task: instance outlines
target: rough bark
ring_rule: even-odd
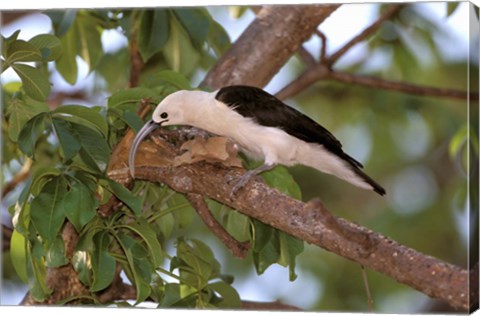
[[[198,163],[171,168],[173,159],[179,153],[170,146],[158,146],[146,141],[141,147],[137,155],[136,178],[166,184],[174,190],[186,194],[198,194],[215,200],[298,238],[368,267],[422,292],[431,297],[443,300],[456,309],[468,310],[470,305],[468,288],[469,271],[418,252],[366,228],[332,215],[322,203],[317,200],[310,203],[304,203],[287,196],[274,189],[267,186],[258,178],[251,181],[232,199],[230,193],[244,171],[225,167],[217,164]],[[110,177],[122,183],[129,182],[128,168],[120,165],[109,173]]]
[[[201,85],[208,87],[214,90],[226,85],[241,84],[248,84],[252,86],[264,87],[271,79],[308,38],[313,34],[318,25],[326,19],[340,5],[309,5],[307,6],[265,6],[258,12],[257,17],[249,26],[230,49],[226,52],[209,72]]]

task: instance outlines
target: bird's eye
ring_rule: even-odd
[[[168,117],[168,113],[164,112],[160,114],[160,116],[162,119],[166,119]]]

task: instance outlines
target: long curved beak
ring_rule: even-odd
[[[139,146],[143,139],[153,131],[158,128],[162,124],[155,123],[152,119],[145,124],[137,134],[134,139],[130,148],[128,160],[128,163],[131,176],[134,178],[135,170],[135,158],[137,150]]]

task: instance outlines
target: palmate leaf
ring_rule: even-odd
[[[99,291],[104,289],[111,284],[114,278],[115,274],[115,259],[109,254],[109,250],[110,238],[107,232],[102,232],[96,234],[93,239],[95,245],[94,250],[91,257],[93,276],[93,280],[91,285],[90,290],[94,292]]]
[[[32,201],[30,214],[32,223],[44,241],[48,244],[53,243],[61,228],[65,219],[64,198],[67,192],[67,184],[65,180],[61,175],[53,178],[45,185],[40,193]]]
[[[221,296],[221,301],[216,304],[215,305],[221,308],[239,308],[241,305],[241,300],[239,295],[237,291],[230,285],[222,281],[212,283],[207,286]]]
[[[200,58],[200,54],[194,46],[189,36],[184,28],[179,23],[176,18],[172,18],[170,21],[171,34],[163,50],[163,54],[170,69],[189,76],[197,65]]]
[[[123,202],[131,209],[137,214],[140,214],[141,212],[142,205],[140,197],[133,195],[131,191],[127,190],[124,186],[110,179],[101,180],[101,184],[109,191],[114,194],[117,198]]]
[[[31,43],[21,40],[17,40],[11,43],[10,43],[5,57],[5,61],[4,68],[17,62],[34,62],[42,60],[42,56],[40,50],[36,46]]]
[[[62,53],[56,63],[57,69],[62,76],[68,83],[73,84],[76,82],[78,74],[78,67],[76,57],[79,56],[88,64],[90,72],[95,67],[103,54],[103,50],[101,42],[101,35],[99,30],[97,27],[96,19],[87,13],[83,12],[79,12],[76,16],[73,22],[66,32],[60,38],[62,49]]]
[[[150,254],[151,259],[154,267],[158,267],[160,265],[163,258],[161,245],[158,240],[155,232],[149,225],[145,220],[141,220],[137,223],[133,222],[134,223],[130,223],[120,226],[128,229],[132,231],[140,237],[142,238],[146,245]]]
[[[52,117],[59,117],[63,119],[77,124],[83,125],[99,132],[105,137],[108,135],[108,125],[104,117],[97,111],[95,109],[84,106],[78,105],[65,105],[59,107],[52,112]]]
[[[13,69],[21,79],[25,92],[32,98],[39,101],[43,101],[47,98],[50,93],[51,89],[49,79],[47,74],[39,69],[27,65],[21,64],[13,64],[12,67]]]
[[[174,13],[183,27],[187,32],[190,38],[197,48],[200,48],[202,44],[206,41],[209,32],[210,24],[210,20],[208,12],[204,9],[182,8],[177,9],[173,10]]]
[[[64,161],[68,161],[78,152],[81,147],[80,141],[78,136],[76,132],[75,133],[71,123],[67,121],[56,118],[52,118],[52,125],[55,133],[57,137],[63,152]]]
[[[62,50],[62,54],[56,61],[55,65],[57,70],[66,81],[70,84],[75,84],[78,74],[78,68],[76,58],[79,47],[78,39],[76,33],[76,29],[73,27],[69,27],[65,34],[60,38]]]
[[[31,118],[40,113],[48,111],[48,106],[43,102],[38,102],[26,96],[24,97],[19,97],[11,98],[8,102],[6,110],[6,114],[8,117],[8,121],[9,125],[8,132],[9,137],[12,141],[17,142],[20,131]]]
[[[48,250],[45,257],[46,261],[46,266],[49,267],[59,267],[64,265],[68,263],[69,262],[65,254],[65,244],[62,238],[58,237],[57,237],[52,244],[48,249]]]
[[[87,185],[86,185],[75,178],[70,181],[69,180],[70,190],[66,195],[64,199],[65,214],[68,219],[74,226],[78,233],[81,231],[83,227],[95,217],[97,208],[99,203],[95,196],[95,192],[92,192]]]
[[[130,270],[133,280],[131,280],[136,289],[136,302],[138,303],[144,301],[151,293],[150,283],[154,270],[148,258],[148,253],[139,242],[125,234],[119,232],[117,239],[127,259],[128,265],[128,269]]]
[[[148,61],[153,55],[161,51],[161,49],[165,46],[170,34],[167,10],[163,9],[155,9],[153,10],[142,10],[139,14],[140,24],[138,33],[137,31],[137,36],[139,51],[144,62]]]
[[[35,146],[38,139],[45,131],[46,127],[46,121],[49,117],[48,113],[40,113],[29,120],[24,126],[20,132],[18,136],[18,143],[19,147],[27,156],[32,157],[34,156]]]
[[[10,242],[10,256],[14,269],[20,279],[26,284],[28,284],[28,272],[27,267],[28,263],[27,254],[27,241],[25,237],[19,232],[15,229],[13,232]]]
[[[61,41],[57,37],[50,34],[40,34],[27,41],[31,44],[37,47],[41,54],[42,59],[46,61],[51,61],[56,60],[60,56],[62,52]]]

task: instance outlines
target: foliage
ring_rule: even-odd
[[[178,9],[90,10],[46,11],[52,22],[52,34],[40,34],[27,41],[19,39],[20,30],[2,40],[2,73],[11,67],[20,80],[2,86],[3,120],[2,168],[5,174],[16,173],[17,167],[32,159],[31,175],[9,209],[15,229],[12,236],[10,256],[17,276],[25,283],[36,300],[41,301],[52,295],[45,279],[47,269],[72,264],[81,282],[89,289],[91,301],[97,302],[98,295],[112,284],[118,264],[136,290],[135,304],[151,299],[162,307],[236,308],[240,306],[240,298],[236,290],[233,276],[224,272],[233,259],[216,260],[207,236],[203,242],[190,231],[199,231],[193,224],[196,215],[185,198],[164,185],[136,180],[131,191],[108,178],[106,172],[112,150],[129,128],[138,131],[144,123],[136,112],[141,101],[152,107],[169,94],[180,89],[192,89],[192,78],[211,67],[231,44],[225,29],[204,8]],[[268,184],[296,198],[307,200],[316,195],[320,186],[333,210],[381,231],[388,231],[390,236],[440,257],[462,259],[460,236],[452,227],[446,227],[445,220],[453,221],[465,202],[466,188],[462,183],[469,150],[468,136],[476,137],[474,131],[465,126],[465,112],[461,106],[444,101],[430,100],[355,87],[347,88],[334,83],[322,83],[319,89],[309,89],[295,100],[313,117],[317,116],[331,129],[352,134],[363,130],[370,138],[370,152],[382,152],[382,158],[366,153],[366,168],[384,176],[382,180],[392,189],[403,168],[420,165],[437,174],[441,169],[445,176],[436,176],[436,200],[413,212],[419,217],[393,212],[385,216],[385,206],[348,187],[338,185],[332,178],[314,177],[309,169],[292,168],[293,177],[285,167],[278,167],[262,175]],[[276,263],[289,268],[289,280],[297,278],[296,261],[300,255],[302,268],[320,275],[325,288],[331,289],[318,301],[318,308],[354,309],[366,305],[360,299],[340,302],[338,298],[355,293],[363,295],[362,282],[337,285],[339,278],[355,279],[359,275],[357,267],[304,246],[303,242],[215,202],[208,201],[209,207],[230,234],[240,241],[250,240],[252,247],[245,270],[253,266],[259,275]],[[368,44],[370,54],[390,50],[390,66],[383,69],[395,79],[427,83],[448,77],[448,84],[463,88],[462,65],[442,66],[438,46],[431,35],[438,30],[415,10],[407,7],[403,14],[388,22]],[[52,107],[49,100],[56,91],[52,84],[52,73],[57,71],[66,82],[73,85],[79,81],[79,58],[98,84],[95,90],[109,95],[102,105],[92,101],[87,107],[74,102]],[[104,53],[101,40],[106,30],[122,33],[129,44],[115,52]],[[404,40],[409,36],[426,47],[435,64],[420,76],[416,70],[421,64],[415,45],[410,46]],[[418,127],[412,134],[428,134],[425,146],[412,155],[401,144],[412,125]],[[71,223],[79,235],[72,260],[68,260],[61,232],[65,222]],[[124,205],[112,215],[104,219],[97,212],[112,196],[117,197]],[[130,87],[129,82],[135,57],[143,64],[138,86]],[[372,281],[378,291],[402,291],[374,274]],[[452,247],[446,253],[443,243],[431,243],[439,236]],[[458,4],[448,3],[448,15],[454,14]],[[395,210],[396,199],[388,197],[386,204]],[[363,62],[346,69],[353,72],[365,66]],[[247,9],[236,7],[234,14],[240,17]],[[366,215],[356,209],[361,204],[371,212]],[[417,238],[429,229],[430,238]],[[456,213],[442,206],[451,204]],[[428,159],[429,152],[441,153]]]
[[[212,19],[206,9],[149,10],[115,11],[84,11],[46,12],[52,21],[53,34],[41,34],[28,41],[18,40],[19,30],[4,40],[3,69],[14,68],[22,83],[4,86],[5,115],[4,130],[11,145],[8,157],[21,163],[33,158],[32,177],[11,209],[15,228],[11,255],[17,275],[29,286],[34,299],[41,301],[49,297],[52,291],[45,282],[46,268],[62,266],[69,263],[61,233],[65,221],[70,222],[80,236],[71,262],[83,284],[88,287],[94,302],[95,295],[113,283],[115,267],[118,263],[136,289],[136,302],[140,303],[148,298],[155,300],[160,306],[239,307],[239,296],[231,285],[233,278],[221,274],[221,267],[206,244],[187,235],[175,237],[175,231],[190,224],[192,210],[183,197],[162,185],[137,181],[132,192],[107,177],[106,170],[112,149],[128,128],[138,130],[144,124],[135,111],[143,99],[153,106],[170,93],[179,89],[192,89],[187,77],[199,66],[208,65],[229,46],[229,39],[222,27]],[[104,105],[84,106],[66,103],[50,111],[46,102],[50,93],[49,64],[53,64],[65,81],[73,85],[78,79],[77,55],[87,64],[89,71],[108,79],[106,72],[117,69],[103,67],[101,37],[103,31],[118,28],[130,39],[128,50],[136,45],[147,70],[138,87],[121,89],[113,93]],[[243,216],[243,236],[255,242],[255,264],[259,273],[275,262],[291,267],[291,278],[294,278],[295,257],[301,252],[303,243]],[[123,202],[124,207],[108,218],[102,218],[96,211],[113,195]],[[286,174],[285,169],[271,174],[273,184],[288,190],[296,185],[292,180],[275,180],[274,174]],[[177,254],[172,257],[166,250],[166,243],[176,239]],[[167,282],[163,276],[174,277],[178,282]],[[240,215],[231,211],[236,222]]]

